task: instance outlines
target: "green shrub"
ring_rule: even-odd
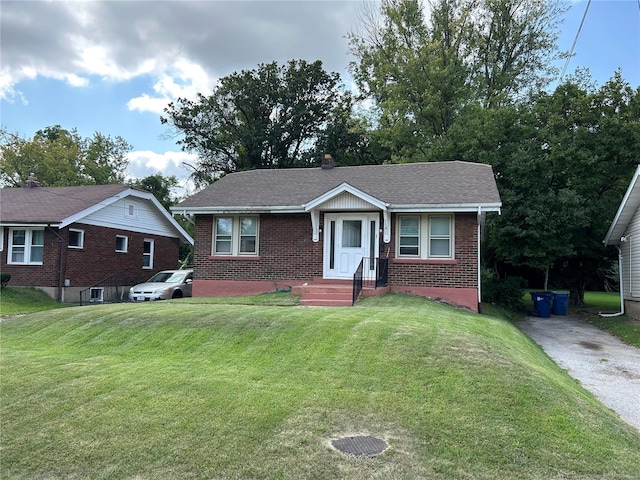
[[[525,307],[522,301],[524,293],[524,280],[519,277],[513,277],[499,278],[492,272],[485,269],[482,273],[482,300],[483,302],[497,305],[511,311],[518,312],[523,311]]]
[[[8,283],[11,277],[11,274],[2,272],[4,273],[0,273],[0,288],[4,288]]]

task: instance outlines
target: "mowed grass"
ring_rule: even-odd
[[[4,319],[0,324],[2,361],[0,365],[2,437],[0,471],[6,479],[551,479],[635,479],[640,477],[640,435],[599,403],[508,322],[401,295],[363,300],[352,308],[312,308],[260,305],[233,305],[224,301],[203,303],[195,299],[142,304],[125,304],[69,308]],[[331,448],[331,439],[362,434],[385,438],[391,448],[377,457],[363,458],[348,457]],[[266,301],[281,303],[286,295]]]
[[[585,302],[589,313],[586,318],[589,322],[603,330],[607,331],[630,344],[640,348],[640,321],[631,317],[625,315],[619,316],[606,316],[598,315],[595,313],[604,312],[614,313],[620,311],[621,307],[619,294],[612,292],[585,292]]]
[[[30,313],[47,310],[66,307],[66,305],[56,301],[41,290],[28,287],[14,287],[8,286],[0,290],[0,315],[5,316]]]

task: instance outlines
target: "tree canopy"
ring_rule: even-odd
[[[462,112],[471,105],[476,104],[484,108],[496,108],[511,104],[531,90],[536,90],[547,83],[553,72],[551,59],[559,55],[556,47],[557,27],[562,9],[556,0],[480,0],[472,2],[461,0],[436,0],[430,4],[430,17],[425,16],[422,2],[418,0],[382,0],[379,12],[368,10],[359,30],[349,34],[351,49],[357,60],[351,64],[351,71],[363,95],[372,98],[380,112],[379,127],[384,143],[391,151],[397,161],[428,159],[435,140],[446,135]]]
[[[123,183],[129,162],[126,156],[132,147],[120,136],[113,138],[97,132],[90,138],[82,138],[75,129],[65,130],[58,124],[37,131],[32,139],[25,139],[4,129],[0,130],[0,184],[7,186],[22,186],[32,172],[36,175],[40,183],[47,186],[64,186],[119,183]]]
[[[316,160],[318,140],[325,132],[328,121],[332,115],[344,120],[345,108],[351,108],[340,89],[339,74],[325,72],[320,61],[311,63],[301,60],[291,60],[285,65],[279,65],[275,62],[260,65],[255,69],[237,72],[222,78],[210,96],[199,94],[195,101],[181,98],[167,107],[161,122],[172,126],[181,137],[177,142],[184,150],[196,152],[199,156],[198,164],[193,167],[193,180],[200,185],[210,183],[221,173],[258,168],[286,168],[312,165]],[[333,135],[333,143],[341,137]]]

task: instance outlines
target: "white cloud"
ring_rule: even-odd
[[[190,173],[189,169],[183,164],[186,163],[193,165],[197,162],[197,155],[180,151],[167,151],[163,153],[158,153],[147,150],[130,152],[127,157],[130,162],[127,179],[139,179],[159,173],[165,177],[174,176],[178,179],[179,185],[176,193],[179,197],[183,197],[190,192],[194,191],[194,185],[188,178]]]
[[[178,98],[196,99],[197,93],[209,94],[215,83],[215,78],[208,75],[202,66],[184,59],[179,59],[167,72],[161,72],[157,81],[153,86],[153,90],[157,95],[153,97],[145,93],[138,97],[132,98],[127,104],[128,110],[145,111],[161,114],[167,105]]]

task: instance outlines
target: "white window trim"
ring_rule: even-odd
[[[259,255],[259,242],[260,218],[256,215],[219,215],[214,217],[213,221],[211,254],[214,256],[230,256],[255,257]],[[251,218],[256,220],[256,231],[255,252],[240,252],[240,239],[241,235],[240,220],[244,218]],[[216,252],[216,235],[217,219],[220,218],[232,218],[231,247],[231,252]]]
[[[0,251],[1,253],[4,249],[4,227],[0,227]]]
[[[76,232],[80,234],[80,245],[71,245],[69,242],[68,248],[73,249],[83,249],[84,247],[84,230],[80,229],[74,229],[70,228],[68,232]]]
[[[103,303],[104,301],[104,287],[91,287],[90,291],[89,302],[92,303]],[[93,297],[93,292],[99,292],[99,294],[97,297]]]
[[[151,247],[150,249],[150,253],[144,253],[144,247],[143,250],[143,269],[153,269],[154,259],[155,245],[155,241],[152,239],[144,239],[143,244],[144,246],[144,243],[150,243]],[[144,260],[145,256],[150,258],[149,265],[144,265]]]
[[[43,261],[37,262],[31,262],[32,236],[33,231],[44,231],[44,228],[10,228],[8,235],[7,264],[22,265],[43,265]],[[12,262],[13,240],[12,232],[16,230],[25,230],[25,236],[24,255],[25,261],[21,262]],[[43,242],[43,251],[44,249],[44,240]]]
[[[137,219],[138,215],[138,207],[137,203],[130,201],[125,201],[124,204],[124,214],[125,218]]]
[[[115,251],[119,253],[127,253],[128,251],[128,236],[122,235],[116,235],[116,247]],[[117,248],[117,239],[120,238],[124,239],[124,246],[125,248],[120,250],[118,249]]]
[[[451,260],[455,259],[455,216],[451,214],[398,214],[396,221],[396,258],[403,259],[432,260]],[[419,240],[418,255],[400,255],[400,219],[404,217],[417,217],[419,218]],[[437,255],[430,255],[431,240],[430,223],[431,218],[441,218],[443,217],[449,218],[450,231],[449,240],[449,255],[445,256]],[[440,236],[434,236],[435,239],[444,238]]]

